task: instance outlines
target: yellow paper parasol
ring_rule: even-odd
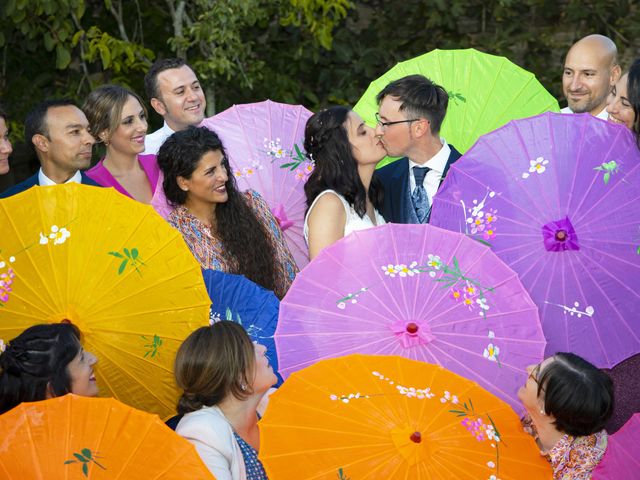
[[[168,428],[158,417],[132,408],[112,399],[101,399],[68,395],[40,402],[24,403],[0,416],[0,429],[3,433],[0,443],[0,477],[4,479],[56,480],[61,479],[186,479],[210,479],[214,478],[200,458],[193,445]]]
[[[175,353],[183,340],[194,329],[208,324],[210,302],[199,267],[178,232],[169,226],[151,207],[134,201],[110,189],[69,184],[50,187],[35,187],[15,196],[0,201],[0,301],[0,338],[6,343],[30,325],[68,320],[81,328],[85,349],[97,354],[96,374],[102,396],[113,396],[130,405],[165,417],[174,414],[177,394],[172,372]]]
[[[508,405],[476,384],[441,367],[396,356],[351,355],[344,357],[324,360],[291,375],[279,390],[271,396],[267,411],[260,423],[261,439],[260,457],[271,480],[302,479],[360,480],[371,479],[480,479],[484,480],[551,479],[551,467],[540,455],[533,438],[525,433],[517,416]]]

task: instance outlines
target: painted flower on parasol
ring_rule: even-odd
[[[211,322],[222,320],[234,321],[244,327],[252,341],[264,345],[267,349],[266,355],[278,378],[278,385],[282,383],[282,378],[278,372],[278,362],[274,338],[278,317],[280,302],[273,292],[262,287],[249,280],[245,276],[210,270],[203,270],[204,281],[212,303],[211,310]]]
[[[173,361],[178,347],[191,331],[207,324],[210,302],[203,284],[200,268],[179,234],[147,206],[121,195],[114,190],[75,184],[34,188],[20,194],[0,201],[0,224],[4,226],[0,242],[0,337],[4,344],[30,326],[46,322],[71,321],[82,331],[84,347],[99,357],[95,368],[101,395],[113,396],[134,406],[164,416],[173,415],[178,394],[172,375]]]
[[[391,354],[436,363],[476,381],[518,410],[522,408],[516,393],[526,378],[526,366],[541,361],[545,343],[535,307],[516,275],[486,247],[460,234],[424,225],[400,225],[390,224],[351,234],[322,251],[297,277],[281,304],[279,321],[275,336],[280,372],[284,377],[319,360],[354,353]]]
[[[303,235],[304,216],[306,209],[306,199],[303,188],[306,180],[313,170],[313,163],[303,150],[305,124],[312,112],[301,106],[265,101],[259,103],[236,105],[212,117],[205,119],[201,125],[215,131],[220,137],[225,147],[240,190],[252,189],[258,192],[267,202],[279,223],[299,269],[308,263],[308,252]]]
[[[261,441],[260,457],[270,478],[322,479],[399,478],[519,479],[526,470],[528,479],[551,479],[550,465],[541,457],[533,439],[522,430],[518,417],[508,405],[476,384],[441,367],[396,356],[350,355],[342,358],[326,359],[291,375],[279,390],[270,397],[270,405],[260,423]]]
[[[490,246],[497,255],[516,271],[538,307],[547,342],[547,356],[559,351],[573,351],[600,367],[610,367],[640,351],[640,293],[635,286],[640,275],[640,211],[636,206],[640,193],[640,154],[632,134],[624,127],[607,123],[588,115],[560,115],[549,113],[535,117],[515,121],[485,136],[454,165],[434,200],[431,224],[463,233]]]
[[[373,126],[378,106],[376,96],[388,83],[408,75],[421,74],[446,89],[449,97],[447,114],[442,126],[441,136],[463,153],[481,136],[505,124],[510,120],[527,117],[549,111],[559,111],[558,103],[545,89],[533,74],[514,64],[506,58],[483,53],[474,49],[456,50],[436,50],[397,64],[382,76],[372,82],[354,108],[366,122]],[[384,166],[396,158],[387,157],[379,163],[378,167]]]
[[[0,429],[3,433],[3,446],[0,450],[0,469],[5,479],[84,479],[135,478],[214,479],[192,445],[167,427],[158,417],[132,408],[113,399],[88,398],[70,394],[62,397],[31,403],[23,403],[0,417]]]

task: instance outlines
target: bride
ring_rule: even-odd
[[[305,186],[305,191],[308,210],[305,217],[304,236],[309,248],[310,259],[315,258],[321,250],[352,232],[384,224],[384,220],[378,209],[382,206],[383,195],[382,186],[373,175],[376,164],[387,154],[371,127],[367,126],[358,114],[346,107],[336,106],[319,112],[310,117],[306,125],[305,134],[305,148],[309,156],[315,163],[315,167]]]

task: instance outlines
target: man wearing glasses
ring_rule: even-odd
[[[446,113],[448,102],[447,92],[441,87],[422,75],[411,75],[389,83],[377,96],[378,108],[376,133],[390,156],[399,156],[404,157],[376,171],[377,176],[384,186],[384,201],[382,213],[387,222],[400,223],[428,223],[430,215],[433,198],[450,167],[462,155],[438,135]]]

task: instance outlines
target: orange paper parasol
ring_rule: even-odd
[[[413,479],[472,479],[476,480],[551,479],[551,467],[540,455],[533,438],[523,431],[518,417],[508,405],[476,384],[438,366],[395,356],[350,355],[345,357],[325,360],[291,375],[279,390],[271,396],[268,409],[260,423],[261,437],[260,457],[271,480],[290,479]]]
[[[24,403],[0,417],[0,477],[4,479],[99,479],[214,479],[202,461],[193,446],[162,423],[158,417],[132,408],[112,399],[101,399],[76,396],[72,394],[40,402]]]

